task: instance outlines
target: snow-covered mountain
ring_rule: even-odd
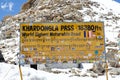
[[[109,42],[114,43],[116,44],[118,39],[118,34],[120,34],[120,4],[116,2],[113,0],[28,0],[28,2],[23,5],[21,9],[21,12],[16,15],[7,17],[1,22],[0,23],[0,50],[2,50],[3,54],[4,57],[6,61],[15,61],[17,58],[17,53],[19,53],[19,37],[20,33],[19,32],[20,26],[19,26],[21,22],[81,22],[86,21],[84,22],[92,21],[97,22],[95,21],[100,21],[104,22],[105,32],[106,44],[111,43]],[[115,47],[117,49],[119,48],[113,44],[114,45],[111,47]]]

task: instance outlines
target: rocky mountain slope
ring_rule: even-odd
[[[104,22],[105,33],[106,45],[110,47],[109,48],[113,47],[118,50],[118,45],[117,45],[120,33],[120,11],[115,11],[115,9],[109,7],[97,0],[28,0],[28,2],[24,4],[23,5],[20,12],[16,15],[7,17],[8,18],[2,19],[4,20],[0,22],[0,50],[2,50],[5,60],[9,62],[14,61],[17,59],[17,53],[19,53],[19,37],[20,33],[19,32],[20,26],[19,26],[21,22],[81,22],[86,21],[84,22],[92,21],[97,22],[95,21],[100,21]],[[106,0],[108,1],[112,4],[117,2],[110,0]],[[114,6],[116,6],[120,7],[120,4],[116,3],[118,4]]]

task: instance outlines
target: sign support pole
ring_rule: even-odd
[[[22,71],[20,63],[20,53],[17,54],[17,55],[19,62],[18,68],[19,67],[20,79],[23,80],[22,73]],[[18,57],[18,55],[19,55],[19,56]]]
[[[105,67],[106,75],[106,80],[108,80],[108,65],[106,61],[106,69]]]
[[[104,34],[104,52],[103,52],[105,56],[105,68],[106,76],[106,80],[108,80],[108,66],[107,62],[106,53],[105,40],[105,27],[103,28]]]
[[[108,63],[106,57],[106,51],[104,52],[105,56],[105,68],[106,76],[106,80],[108,80]]]
[[[20,79],[23,80],[22,71],[20,62],[20,58],[21,48],[21,37],[20,39],[20,46],[18,47],[20,47],[18,55],[20,56],[18,56],[19,62],[19,67]],[[20,38],[21,36],[21,30],[20,32]],[[21,28],[21,27],[20,26],[20,28]]]
[[[19,63],[19,68],[20,76],[21,80],[23,80],[22,73],[21,67]]]

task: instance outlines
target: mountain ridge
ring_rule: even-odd
[[[98,1],[96,0],[28,0],[28,2],[24,4],[22,8],[20,13],[14,16],[12,16],[6,19],[1,23],[0,32],[0,43],[1,45],[0,50],[2,50],[4,56],[6,61],[14,61],[17,59],[17,55],[19,52],[19,47],[20,31],[19,33],[20,27],[20,23],[25,22],[88,22],[90,21],[95,22],[100,21],[104,22],[105,34],[106,44],[112,41],[112,42],[117,43],[118,36],[120,33],[120,15],[118,12],[114,12],[113,10],[101,3],[95,1]],[[110,1],[113,2],[112,0],[108,0],[110,3]],[[117,49],[118,49],[118,47],[114,47]],[[27,7],[24,6],[28,5],[27,6]],[[30,2],[33,1],[35,2]],[[114,46],[113,44],[112,46]]]

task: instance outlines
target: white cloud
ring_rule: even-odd
[[[13,2],[9,2],[8,5],[10,11],[14,10],[13,9],[13,8],[14,3]]]
[[[12,2],[4,2],[6,3],[1,3],[0,7],[2,8],[0,9],[5,9],[3,10],[8,9],[10,10],[8,11],[12,11],[13,9],[14,3]]]
[[[7,3],[1,3],[1,6],[0,6],[2,9],[6,9],[7,7]]]

